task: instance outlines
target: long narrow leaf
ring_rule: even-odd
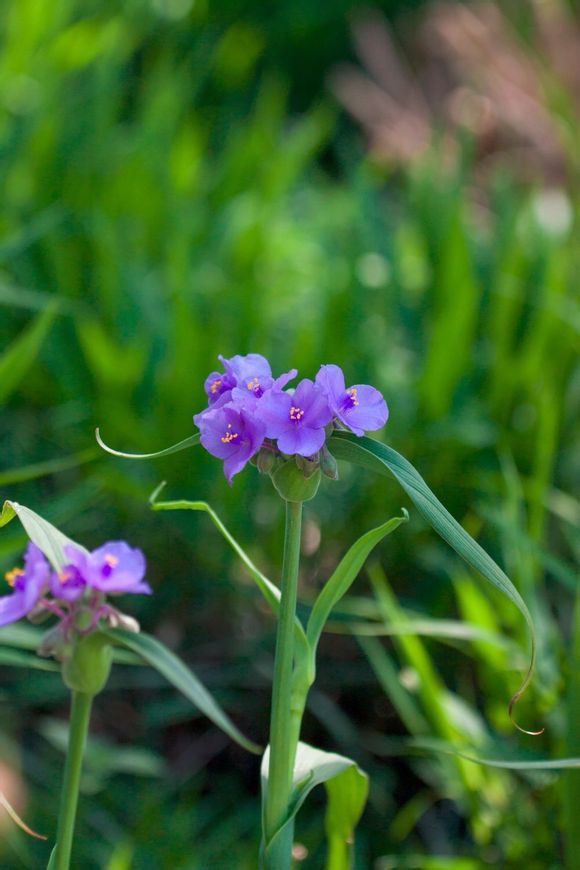
[[[235,741],[251,752],[260,753],[261,748],[245,737],[233,723],[192,671],[172,652],[152,636],[142,633],[136,633],[116,628],[102,630],[104,635],[110,639],[112,643],[127,648],[141,657],[161,674],[212,721]]]
[[[366,436],[360,438],[345,431],[336,431],[328,444],[336,458],[346,460],[380,474],[391,473],[405,490],[425,519],[438,533],[466,562],[477,570],[493,585],[506,595],[520,611],[527,623],[531,640],[531,651],[529,667],[521,685],[511,699],[509,707],[510,716],[514,704],[529,685],[535,664],[536,644],[534,625],[528,608],[517,590],[504,572],[459,524],[440,502],[411,463],[391,448]]]
[[[100,447],[109,453],[116,456],[126,458],[137,460],[143,460],[160,457],[172,454],[198,444],[200,439],[200,434],[197,433],[169,447],[156,452],[141,454],[135,454],[118,451],[108,446],[101,437],[99,427],[95,432],[96,439]]]
[[[526,771],[539,771],[564,770],[574,768],[580,768],[580,757],[568,757],[544,759],[540,759],[515,753],[513,758],[491,757],[475,747],[468,747],[456,746],[447,742],[429,738],[415,738],[407,742],[411,748],[421,751],[449,754],[479,765],[503,769]]]
[[[64,546],[71,545],[87,553],[84,547],[71,540],[50,523],[30,509],[14,501],[5,501],[0,516],[0,528],[15,518],[18,517],[30,539],[39,547],[56,570],[60,570],[68,561],[64,553]]]
[[[348,591],[362,567],[367,557],[377,544],[402,524],[408,521],[408,514],[405,510],[403,516],[394,518],[362,535],[349,549],[338,565],[329,579],[324,585],[313,606],[307,625],[307,637],[314,654],[325,624],[333,608]]]

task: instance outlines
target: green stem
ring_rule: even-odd
[[[282,570],[280,608],[277,632],[270,730],[270,749],[268,783],[264,814],[265,826],[265,842],[269,841],[287,818],[292,788],[293,771],[299,732],[296,720],[299,711],[292,711],[292,679],[294,659],[294,624],[296,609],[302,514],[302,503],[287,501],[284,552]],[[290,870],[293,828],[290,824],[285,836],[278,837],[269,852],[267,866],[273,870]]]
[[[93,696],[85,693],[73,691],[72,695],[68,745],[57,833],[57,842],[55,854],[55,870],[69,870],[80,781],[83,756],[89,724]]]

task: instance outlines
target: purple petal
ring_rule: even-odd
[[[325,432],[323,428],[311,428],[304,426],[299,426],[292,429],[289,429],[282,433],[277,442],[279,448],[283,453],[290,454],[298,454],[307,457],[314,455],[323,446],[325,439]]]
[[[272,390],[262,396],[256,408],[256,417],[264,424],[266,437],[275,438],[285,430],[289,424],[289,420],[290,408],[292,404],[292,398],[288,393],[284,393],[280,391]]]
[[[365,431],[371,431],[382,427],[388,419],[388,410],[386,402],[380,392],[371,386],[363,384],[357,384],[347,390],[337,411],[338,418],[357,435],[362,436]]]
[[[294,368],[283,374],[274,380],[272,385],[272,389],[277,390],[282,390],[286,385],[290,381],[296,377],[298,373],[298,370]]]
[[[150,591],[149,587],[142,582],[146,567],[145,559],[141,550],[131,547],[124,541],[111,541],[94,550],[90,555],[88,569],[86,578],[89,585],[106,593],[137,592],[145,591],[144,586]]]
[[[25,599],[25,595],[23,591],[16,591],[9,595],[0,598],[0,626],[7,625],[20,619],[28,613],[33,608],[28,608]]]
[[[346,391],[344,375],[340,367],[333,364],[328,365],[322,365],[316,376],[315,382],[323,391],[331,401],[331,405]]]

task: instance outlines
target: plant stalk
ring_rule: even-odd
[[[292,789],[293,772],[299,733],[297,718],[302,711],[293,710],[292,683],[294,660],[294,622],[296,610],[302,515],[302,502],[287,501],[283,563],[282,570],[280,607],[277,631],[270,729],[270,749],[268,782],[264,813],[265,834],[264,841],[268,842],[275,831],[279,829],[287,817]],[[289,825],[283,836],[277,837],[269,852],[266,866],[271,870],[289,870],[292,859],[293,826]]]
[[[93,696],[82,692],[72,691],[68,745],[57,832],[57,840],[55,854],[55,870],[69,870],[79,792],[82,762],[88,730]]]

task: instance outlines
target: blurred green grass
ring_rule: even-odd
[[[375,383],[386,395],[392,414],[383,437],[413,461],[451,511],[507,566],[539,623],[540,659],[535,691],[520,714],[534,724],[548,715],[551,733],[543,747],[557,752],[564,739],[564,672],[578,553],[579,403],[578,190],[563,191],[569,219],[559,221],[547,191],[517,182],[504,170],[493,175],[483,197],[474,197],[469,148],[457,166],[446,166],[437,148],[403,173],[386,170],[362,155],[353,132],[337,124],[337,109],[320,89],[306,102],[310,84],[347,44],[346,25],[330,24],[336,45],[301,74],[288,46],[299,44],[311,59],[325,19],[314,14],[303,43],[281,13],[266,24],[214,4],[133,0],[119,8],[105,2],[44,4],[24,0],[1,9],[0,116],[4,192],[0,214],[0,427],[2,495],[33,506],[90,546],[119,535],[145,548],[156,596],[135,606],[140,620],[206,669],[203,675],[248,734],[264,740],[274,627],[205,517],[151,514],[146,496],[164,478],[171,496],[207,499],[271,577],[279,562],[281,515],[268,482],[250,470],[229,491],[218,463],[197,450],[142,465],[104,456],[94,449],[94,427],[116,448],[151,451],[190,435],[193,415],[204,403],[202,384],[218,353],[262,352],[279,372],[293,365],[310,377],[322,362],[339,362],[354,381]],[[443,740],[457,735],[457,698],[464,698],[462,730],[482,716],[513,743],[504,708],[518,681],[504,652],[476,640],[473,660],[426,640],[366,643],[368,663],[353,639],[330,636],[323,642],[320,679],[306,723],[306,739],[347,749],[370,771],[374,788],[357,845],[361,869],[381,855],[426,853],[475,857],[507,867],[557,867],[559,812],[555,779],[529,780],[503,771],[485,771],[454,758],[384,760],[375,735],[401,736],[422,721]],[[154,680],[120,671],[98,705],[94,733],[124,746],[133,736],[166,759],[169,772],[154,788],[121,772],[84,802],[78,850],[84,867],[193,868],[256,866],[257,764],[226,743]],[[461,616],[526,642],[516,613],[480,591],[414,515],[383,549],[383,566],[401,604],[435,619]],[[32,792],[26,817],[49,834],[61,759],[35,729],[40,716],[65,713],[65,696],[54,675],[5,668],[0,723],[10,747],[1,756],[20,759]],[[310,509],[302,592],[306,601],[356,535],[405,504],[402,492],[344,468],[339,484],[328,483]],[[5,867],[37,867],[43,848],[11,835],[1,859]],[[315,867],[323,860],[320,818],[315,805],[298,828]],[[0,559],[8,569],[24,542],[12,529],[0,538]],[[361,577],[356,594],[374,595]],[[444,683],[455,697],[455,706],[445,704]]]

